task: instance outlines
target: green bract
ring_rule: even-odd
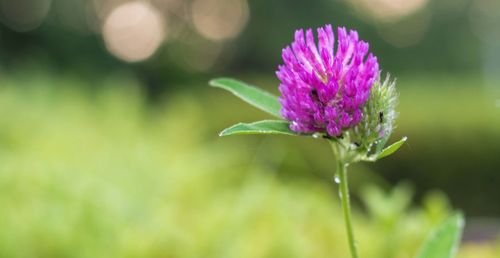
[[[373,144],[377,142],[376,152],[380,152],[390,136],[394,127],[394,123],[396,116],[395,108],[397,103],[397,95],[395,87],[395,82],[390,80],[390,76],[387,76],[383,83],[376,81],[372,87],[369,98],[363,109],[363,118],[359,124],[352,130],[352,140],[355,142],[367,151],[371,150]]]

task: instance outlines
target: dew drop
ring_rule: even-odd
[[[336,184],[340,184],[341,181],[339,177],[337,176],[339,175],[335,175],[334,177],[334,181]]]
[[[320,134],[318,133],[314,133],[312,136],[312,137],[317,139],[320,138]]]

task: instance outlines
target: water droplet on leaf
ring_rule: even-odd
[[[320,133],[314,133],[312,136],[312,137],[317,139],[320,138],[321,134],[320,136]]]

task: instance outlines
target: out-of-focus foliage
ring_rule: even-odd
[[[339,204],[331,182],[313,178],[318,167],[307,165],[308,158],[295,159],[292,152],[286,153],[280,144],[268,144],[266,138],[261,138],[257,146],[247,139],[225,140],[216,137],[213,128],[231,118],[221,118],[216,122],[209,122],[215,117],[200,97],[185,93],[169,96],[154,106],[146,105],[137,84],[122,74],[103,79],[98,91],[85,91],[77,85],[84,83],[73,77],[61,75],[57,78],[34,74],[17,78],[2,76],[0,90],[0,229],[0,256],[7,257],[328,257],[348,257]],[[450,206],[442,194],[430,193],[424,197],[419,207],[411,206],[412,190],[404,183],[387,193],[378,186],[367,186],[358,182],[359,195],[368,213],[362,213],[359,205],[355,210],[355,222],[363,257],[400,258],[412,257],[430,229],[448,215]],[[495,257],[498,247],[466,244],[460,258]],[[331,159],[319,162],[326,168],[332,165]],[[284,177],[291,164],[296,168]],[[297,171],[308,172],[307,176],[296,175]],[[304,148],[296,151],[307,152],[308,145]],[[359,168],[352,173],[362,173]]]
[[[463,229],[465,225],[465,219],[462,213],[459,212],[454,214],[448,218],[441,224],[430,233],[421,248],[417,257],[420,258],[455,258],[461,241]]]

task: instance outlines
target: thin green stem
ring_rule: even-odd
[[[357,247],[354,234],[351,217],[350,200],[349,193],[347,175],[347,164],[345,163],[338,157],[337,168],[337,175],[339,186],[339,193],[341,201],[348,239],[350,249],[352,258],[360,258],[357,251]]]

